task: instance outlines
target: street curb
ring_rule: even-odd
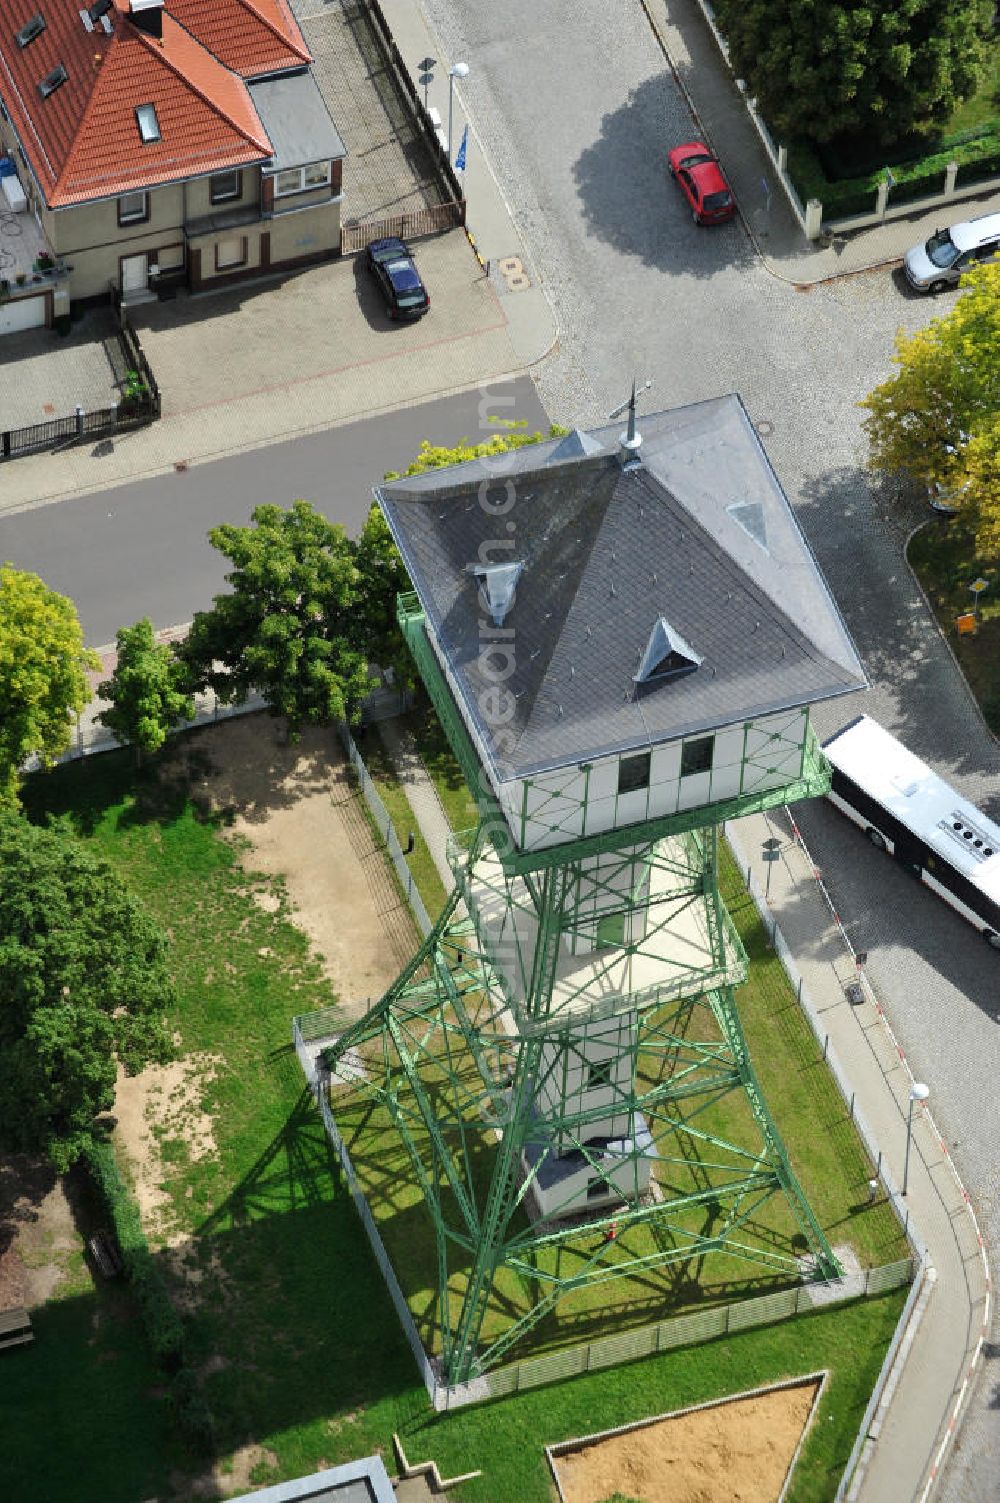
[[[788,276],[776,268],[762,247],[737,198],[740,221],[762,265],[774,278],[789,286],[810,288],[825,285],[901,263],[902,257],[892,256],[843,272],[836,272],[808,280]],[[706,127],[687,87],[681,78],[670,52],[661,24],[653,14],[651,0],[638,0],[671,72],[672,77],[705,141],[714,147],[711,133]]]

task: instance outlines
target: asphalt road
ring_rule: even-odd
[[[148,614],[158,629],[187,621],[223,587],[226,562],[208,542],[208,529],[218,523],[246,523],[254,506],[269,501],[283,506],[303,497],[355,535],[368,515],[372,488],[391,470],[402,469],[414,459],[423,439],[452,446],[465,438],[477,443],[496,429],[485,421],[489,416],[524,422],[530,432],[548,423],[532,381],[520,378],[394,412],[203,465],[0,518],[0,558],[38,573],[49,586],[75,599],[89,645],[113,643],[116,630]]]
[[[758,260],[741,226],[698,229],[664,170],[666,146],[690,138],[692,121],[638,5],[609,7],[603,0],[510,0],[500,9],[471,0],[424,0],[447,57],[467,59],[472,69],[463,95],[559,319],[560,348],[538,375],[545,405],[558,421],[599,421],[626,394],[633,375],[655,380],[649,399],[659,408],[739,389],[765,437],[766,447],[859,646],[873,684],[870,694],[823,707],[814,720],[827,735],[864,707],[977,803],[999,814],[1000,758],[904,564],[903,543],[914,518],[897,517],[866,483],[858,399],[891,372],[895,330],[919,328],[952,304],[907,297],[892,276],[879,271],[802,292],[774,277]],[[801,811],[803,825],[842,914],[846,917],[915,1072],[932,1086],[932,1105],[975,1202],[992,1249],[1000,1246],[1000,1114],[996,1081],[1000,964],[969,926],[877,852],[827,805]],[[1000,1470],[1000,1324],[996,1326],[968,1421],[938,1495],[950,1503],[996,1503]]]

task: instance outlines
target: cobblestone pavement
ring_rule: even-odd
[[[293,7],[315,60],[313,72],[348,151],[344,167],[344,222],[412,212],[443,201],[440,183],[424,141],[380,43],[367,7],[352,0],[299,0]]]
[[[114,320],[109,310],[91,310],[65,338],[55,337],[50,330],[40,329],[0,337],[0,430],[31,426],[57,418],[71,417],[78,403],[90,410],[109,407],[118,399],[114,370],[105,347],[105,339],[116,344]]]
[[[874,685],[863,705],[980,804],[997,808],[999,756],[905,565],[902,542],[912,521],[866,482],[858,400],[891,370],[895,330],[919,328],[952,304],[954,293],[932,304],[907,294],[889,271],[872,271],[803,290],[770,274],[739,224],[704,230],[694,226],[664,168],[666,146],[690,133],[692,121],[639,6],[612,9],[596,0],[553,0],[541,11],[529,0],[510,0],[502,15],[466,0],[426,0],[443,57],[467,59],[466,100],[524,242],[557,315],[561,343],[538,373],[541,396],[556,421],[598,421],[626,395],[633,376],[655,380],[648,399],[660,408],[739,389],[861,649]],[[998,984],[996,960],[961,921],[871,850],[831,809],[821,806],[801,821],[858,940],[871,954],[870,973],[916,1072],[932,1086],[936,1113],[976,1202],[992,1246],[1000,1240],[1000,1168],[995,1149],[1000,1122],[995,1081]],[[988,1403],[996,1379],[987,1362],[944,1497],[970,1503],[995,1503],[1000,1412]],[[832,705],[815,717],[826,734],[861,709],[861,699]],[[932,1436],[914,1437],[930,1453]]]

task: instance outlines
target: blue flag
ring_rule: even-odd
[[[462,172],[466,169],[468,126],[466,123],[455,160],[454,167],[457,172]]]

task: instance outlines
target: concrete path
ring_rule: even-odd
[[[928,1251],[936,1277],[869,1456],[858,1496],[862,1503],[905,1503],[926,1498],[945,1458],[942,1451],[953,1431],[957,1404],[965,1397],[967,1375],[978,1357],[989,1309],[988,1275],[976,1222],[930,1111],[920,1107],[915,1111],[906,1203]],[[861,1005],[851,1005],[844,988],[859,977],[853,955],[815,876],[812,862],[785,816],[775,813],[739,820],[730,829],[744,870],[748,864],[762,893],[768,884],[763,841],[774,836],[780,840],[779,860],[771,866],[767,909],[785,939],[838,1060],[856,1094],[856,1104],[882,1150],[884,1167],[897,1187],[902,1183],[909,1095],[913,1077],[870,989]]]
[[[421,759],[411,731],[395,718],[378,722],[378,730],[401,783],[445,889],[450,892],[456,883],[447,861],[446,846],[451,831],[434,784]]]
[[[706,139],[720,157],[736,193],[741,212],[762,259],[776,276],[798,285],[808,285],[900,260],[909,248],[927,239],[938,226],[1000,210],[1000,193],[961,200],[843,237],[827,248],[807,241],[793,214],[720,50],[695,0],[641,0]],[[770,209],[766,208],[764,182],[770,187]]]

